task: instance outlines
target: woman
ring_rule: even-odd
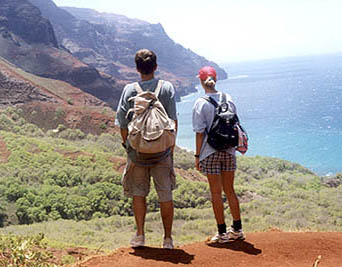
[[[231,147],[222,151],[217,151],[207,143],[207,134],[213,121],[215,113],[215,106],[202,97],[196,100],[193,108],[192,117],[193,130],[196,134],[196,168],[207,176],[210,188],[212,199],[212,205],[218,229],[218,233],[210,240],[214,242],[224,243],[230,240],[243,240],[245,237],[242,228],[240,214],[239,202],[234,190],[234,176],[236,168],[236,163],[235,148]],[[215,69],[209,66],[200,69],[198,76],[206,95],[219,102],[222,93],[215,89],[217,75]],[[224,208],[222,197],[222,189],[226,195],[233,219],[233,224],[228,230],[225,223]],[[230,96],[226,94],[226,101],[232,101]]]

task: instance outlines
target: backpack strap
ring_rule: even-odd
[[[218,104],[213,98],[207,95],[206,95],[202,97],[204,99],[213,105],[214,105],[216,111],[217,113]],[[225,93],[221,92],[219,100],[220,104],[224,103],[228,103],[227,104],[229,108],[231,105],[229,101],[227,101],[227,97]],[[236,112],[235,114],[235,117],[237,121],[238,124],[240,124],[240,121],[238,116]],[[233,103],[232,102],[233,108],[235,111],[235,107]]]
[[[137,94],[144,92],[143,91],[143,90],[139,84],[140,83],[137,82],[133,83],[135,90],[136,88]]]
[[[217,108],[219,104],[211,97],[207,95],[203,96],[202,98],[206,100],[215,106],[215,108]],[[227,103],[227,98],[225,93],[221,92],[220,91],[219,102],[220,104],[225,103]]]
[[[157,84],[157,86],[155,90],[154,94],[158,100],[158,96],[160,92],[162,86],[164,82],[163,80],[159,80]],[[136,89],[137,95],[145,91],[143,90],[138,82],[134,82],[133,84],[135,91]],[[134,108],[130,108],[127,113],[126,116],[126,118],[128,118],[130,114],[130,113],[134,112]],[[131,97],[127,100],[130,101],[135,100],[136,96],[132,96],[134,97]],[[150,101],[150,106],[154,104],[156,100]]]
[[[160,92],[162,86],[164,82],[163,80],[159,80],[157,84],[157,86],[154,92],[155,95],[158,99],[158,96]],[[137,94],[141,93],[145,90],[143,90],[138,82],[134,82],[136,83],[133,83],[133,85],[137,92]]]
[[[207,95],[206,95],[202,97],[204,99],[213,105],[214,105],[215,109],[219,106],[218,105],[216,101],[211,97]]]
[[[218,106],[217,102],[211,97],[207,95],[203,96],[202,98],[212,104],[215,108],[215,115],[218,111],[217,110]],[[209,131],[208,132],[207,128],[205,128],[205,132],[208,134]],[[209,129],[212,127],[210,125],[210,128]]]
[[[164,82],[163,80],[159,80],[156,88],[154,92],[155,96],[158,98],[161,88]]]
[[[219,100],[221,104],[223,103],[227,103],[227,98],[225,93],[221,92],[220,91],[220,95]]]

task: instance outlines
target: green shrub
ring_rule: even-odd
[[[12,129],[15,124],[13,120],[9,118],[6,114],[2,113],[0,115],[0,130],[3,130],[8,131],[12,130]]]
[[[182,149],[178,147],[176,147],[174,151],[174,165],[176,168],[189,169],[194,168],[195,164],[194,155],[193,157],[193,152],[190,152],[184,149]]]
[[[62,107],[57,107],[55,111],[56,120],[57,119],[59,119],[65,116],[65,112]]]
[[[110,135],[112,134],[102,133],[97,139],[96,143],[104,148],[106,152],[111,152],[115,150],[121,145],[118,141],[118,136]]]
[[[57,266],[51,262],[53,257],[51,253],[47,252],[46,247],[43,241],[45,235],[37,235],[39,236],[31,237],[9,236],[0,236],[0,253],[3,257],[0,257],[0,266],[40,266],[44,267],[53,266]]]
[[[206,207],[210,197],[209,189],[207,183],[190,181],[178,177],[177,182],[178,182],[177,187],[174,191],[174,206],[177,208],[195,208],[193,207],[201,208]]]
[[[74,257],[70,255],[63,255],[61,259],[61,264],[64,265],[69,265],[75,263],[76,261],[75,257]]]
[[[64,138],[68,140],[72,140],[72,141],[84,139],[86,135],[80,130],[78,129],[66,129],[62,131],[57,135],[61,138]]]
[[[15,202],[18,199],[24,196],[27,191],[25,187],[22,186],[17,183],[9,183],[6,188],[4,194],[6,196],[7,200],[11,202]]]

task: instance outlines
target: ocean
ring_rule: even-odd
[[[229,79],[217,82],[217,89],[229,93],[232,97],[237,107],[241,123],[247,131],[249,136],[249,149],[246,155],[253,156],[257,155],[275,157],[298,163],[308,168],[319,175],[330,175],[342,172],[342,54],[334,54],[332,55],[310,56],[227,64],[221,64],[227,72]],[[196,99],[204,94],[203,90],[199,84],[197,93],[183,97],[177,105],[179,128],[177,140],[177,145],[193,151],[195,146],[195,137],[191,125],[192,107]]]

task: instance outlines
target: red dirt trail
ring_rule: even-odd
[[[173,250],[166,250],[154,247],[135,248],[122,248],[115,250],[112,254],[94,257],[76,265],[82,267],[132,267],[137,266],[142,267],[177,266],[212,266],[219,267],[223,266],[242,267],[287,267],[291,266],[302,267],[342,267],[342,232],[313,232],[291,233],[276,231],[259,233],[247,233],[247,238],[243,241],[237,241],[224,244],[212,244],[205,242],[199,242],[178,247]]]

